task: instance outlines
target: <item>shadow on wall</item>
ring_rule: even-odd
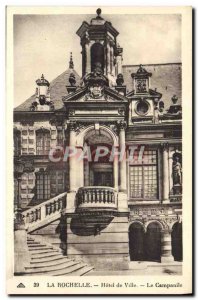
[[[79,216],[80,215],[77,216],[72,218],[70,226],[73,233],[73,234],[81,236],[95,236],[100,234],[103,229],[104,229],[110,224],[114,217],[112,216],[101,216],[93,215],[89,216],[87,215]]]
[[[58,233],[59,235],[60,243],[60,247],[62,251],[63,255],[67,255],[67,219],[64,213],[62,213],[60,219],[59,225],[57,227],[55,231],[57,235]]]

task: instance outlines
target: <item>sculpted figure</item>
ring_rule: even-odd
[[[173,184],[176,185],[181,185],[182,183],[182,172],[181,163],[179,161],[179,157],[177,156],[176,155],[173,159],[172,172],[173,180]]]

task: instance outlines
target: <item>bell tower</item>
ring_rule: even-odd
[[[97,66],[101,66],[100,67],[103,73],[108,78],[110,86],[116,86],[116,77],[121,71],[122,54],[123,50],[117,43],[116,39],[119,33],[112,25],[110,22],[104,20],[101,16],[101,10],[99,7],[96,12],[97,16],[91,19],[90,24],[84,21],[80,27],[77,31],[77,35],[81,38],[82,54],[82,77],[94,71]]]

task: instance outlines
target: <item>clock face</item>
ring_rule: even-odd
[[[142,93],[147,92],[147,83],[146,79],[137,79],[136,82],[136,92],[138,93]]]
[[[138,101],[136,105],[136,113],[142,116],[146,115],[148,113],[149,109],[149,104],[148,102],[144,100],[145,101],[140,100],[142,101]]]

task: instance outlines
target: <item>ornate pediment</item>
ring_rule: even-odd
[[[72,102],[101,102],[121,102],[128,103],[128,99],[124,96],[120,94],[116,91],[115,90],[105,86],[97,85],[87,85],[87,86],[80,89],[76,90],[76,92],[70,94],[64,97],[63,96],[63,101],[67,106],[67,103]]]
[[[159,100],[162,96],[163,95],[155,90],[149,89],[147,93],[144,94],[144,97],[157,98],[159,98]],[[126,95],[127,97],[127,98],[131,99],[135,98],[133,99],[137,99],[137,98],[142,96],[143,95],[138,95],[134,92],[136,91],[132,91],[130,92]]]
[[[82,102],[82,101],[86,102],[91,101],[91,102],[96,101],[105,101],[110,102],[115,101],[128,102],[127,98],[114,89],[110,88],[109,87],[109,81],[107,77],[103,74],[100,63],[97,63],[93,71],[83,77],[82,87],[68,94],[67,96],[63,97],[63,101],[66,105],[67,102],[74,101]]]

